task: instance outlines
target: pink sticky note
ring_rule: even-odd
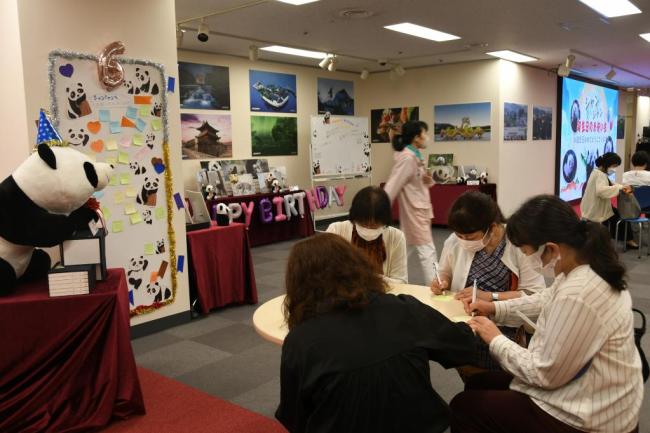
[[[120,144],[122,147],[127,148],[131,146],[131,139],[127,137],[124,137],[120,139]]]

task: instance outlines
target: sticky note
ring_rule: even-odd
[[[109,157],[106,159],[106,163],[113,165],[116,165],[117,163],[117,159],[114,157]]]
[[[151,271],[150,279],[150,283],[153,283],[157,280],[158,276],[158,272],[156,271],[152,272]],[[145,255],[146,253],[146,244],[145,246]],[[152,252],[151,254],[153,254]],[[152,246],[153,248],[153,245]]]
[[[99,199],[103,197],[105,193],[103,192],[105,191],[97,191],[93,193],[94,198]]]
[[[145,104],[151,105],[152,101],[152,96],[144,95],[135,95],[134,98],[134,104],[138,105],[142,105]]]
[[[439,295],[433,297],[433,300],[438,301],[448,302],[453,300],[455,296],[451,295]]]
[[[101,122],[110,122],[111,120],[110,111],[108,110],[100,110],[99,113],[99,118]]]
[[[116,220],[118,221],[113,221],[112,226],[112,232],[115,233],[119,233],[123,231],[124,227],[123,221],[121,220]]]
[[[185,259],[183,255],[179,255],[177,261],[177,271],[179,272],[183,272],[184,266],[184,259]]]
[[[144,245],[144,253],[147,255],[153,255],[154,253],[154,247],[153,243],[148,243]],[[157,272],[156,273],[157,275]]]
[[[122,173],[120,176],[120,184],[122,185],[126,185],[130,184],[130,174],[128,173]]]
[[[138,212],[135,213],[130,215],[130,221],[132,225],[138,224],[142,222],[143,221],[140,213]]]
[[[103,214],[106,219],[110,219],[111,215],[111,213],[110,209],[105,207],[101,207],[101,210]]]
[[[121,192],[117,192],[114,196],[114,202],[115,204],[119,204],[123,203],[125,199],[124,195],[125,194]]]
[[[175,77],[169,76],[167,82],[167,91],[170,93],[174,93],[175,89]]]
[[[112,134],[116,134],[121,133],[122,128],[121,127],[120,122],[116,121],[111,121],[110,124],[110,130]]]
[[[111,178],[110,179],[109,184],[111,186],[117,186],[118,184],[118,179],[117,175],[113,175],[109,177]],[[107,161],[108,163],[108,160]]]
[[[123,115],[121,122],[121,127],[125,127],[132,128],[136,126],[134,122],[130,119],[124,116]]]
[[[147,125],[145,121],[141,119],[137,119],[136,124],[137,129],[141,132],[143,132],[146,128]]]
[[[131,145],[131,139],[127,137],[122,137],[120,140],[120,146],[125,148],[129,148]]]
[[[158,220],[163,219],[165,216],[165,209],[161,207],[159,207],[155,209],[155,218]]]
[[[125,215],[131,215],[137,212],[137,210],[134,203],[129,203],[125,205],[124,210]]]
[[[144,135],[142,134],[134,134],[132,138],[132,141],[133,145],[137,146],[141,146],[144,144],[145,140]]]
[[[136,119],[137,117],[137,113],[138,111],[136,107],[131,106],[127,108],[126,117],[127,117],[131,119]]]
[[[182,199],[179,193],[175,193],[174,195],[174,199],[177,207],[179,209],[184,208],[183,200]]]
[[[118,154],[118,163],[123,164],[129,164],[129,157],[128,153],[120,151]]]
[[[151,120],[151,126],[154,131],[159,131],[162,127],[162,120],[159,118],[155,118]]]
[[[117,150],[117,143],[114,139],[110,139],[106,141],[106,150],[111,151]]]
[[[126,190],[126,196],[129,197],[135,197],[137,196],[137,192],[135,188],[133,187],[128,187]]]
[[[139,116],[142,117],[149,117],[151,113],[151,107],[148,105],[144,105],[139,108]]]

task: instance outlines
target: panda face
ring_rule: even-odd
[[[156,281],[156,282],[151,283],[147,284],[146,289],[147,293],[153,295],[155,295],[161,291],[161,287],[160,283]]]
[[[144,84],[148,82],[149,80],[149,72],[146,70],[141,70],[140,68],[136,68],[136,72],[135,75],[137,80],[139,84]]]
[[[42,208],[52,213],[67,215],[82,206],[94,192],[102,189],[108,184],[112,169],[110,165],[105,163],[93,162],[85,155],[72,147],[50,147],[43,144],[38,146],[38,152],[34,153],[21,164],[12,174],[17,184],[29,198]]]
[[[85,146],[88,142],[90,138],[83,128],[78,129],[68,129],[68,142],[73,145],[80,146],[78,145]]]
[[[145,181],[143,186],[144,188],[145,189],[149,191],[153,191],[158,189],[159,182],[158,178],[155,178],[151,179],[147,177],[145,177]]]
[[[148,261],[142,256],[138,256],[140,257],[134,257],[129,260],[129,274],[142,272],[146,269],[148,265]]]
[[[72,87],[68,87],[66,88],[66,92],[68,95],[68,99],[72,101],[77,101],[82,100],[85,96],[85,91],[83,88],[82,83],[77,83],[77,85]]]

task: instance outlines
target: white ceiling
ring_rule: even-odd
[[[197,21],[182,24],[187,30],[181,48],[193,50],[242,56],[247,56],[250,44],[264,46],[266,42],[339,54],[339,69],[358,72],[367,67],[371,72],[389,69],[378,65],[378,58],[409,68],[446,63],[470,61],[490,58],[484,52],[505,49],[518,51],[539,58],[533,65],[547,69],[556,68],[572,50],[577,58],[574,68],[584,72],[586,76],[602,81],[612,65],[630,70],[638,75],[619,71],[612,81],[622,87],[650,88],[650,44],[637,35],[650,32],[650,0],[631,0],[645,13],[606,20],[577,0],[324,0],[301,6],[294,6],[271,0],[265,3],[206,19],[212,33],[208,42],[202,43],[196,40]],[[176,0],[177,22],[246,4],[248,0]],[[387,30],[382,26],[402,22],[411,22],[460,36],[460,40],[437,43]],[[260,59],[315,66],[315,60],[260,51]],[[345,19],[338,14],[344,9],[362,9],[372,12],[374,16],[364,19]]]

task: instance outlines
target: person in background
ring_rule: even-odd
[[[407,283],[408,279],[406,255],[406,244],[404,234],[398,229],[390,226],[392,218],[390,201],[385,191],[375,186],[368,186],[359,191],[353,198],[347,221],[336,222],[329,225],[327,232],[339,235],[359,248],[363,250],[369,260],[375,267],[377,272],[383,275],[386,282],[399,283]]]
[[[634,153],[631,159],[632,169],[624,173],[622,178],[623,184],[633,186],[650,186],[650,171],[647,170],[650,166],[650,155],[644,151],[639,151]]]
[[[420,151],[426,148],[428,137],[428,125],[421,121],[408,121],[402,125],[402,134],[392,136],[392,145],[395,151],[394,158],[394,164],[389,178],[383,189],[388,193],[391,204],[396,198],[399,202],[400,216],[400,227],[405,235],[407,247],[407,260],[409,268],[409,283],[429,286],[434,278],[434,263],[438,261],[431,230],[431,219],[434,217],[429,193],[429,189],[434,183],[432,178],[425,168],[423,157]]]
[[[437,295],[450,288],[457,300],[471,299],[473,283],[477,281],[477,298],[490,302],[521,297],[526,293],[534,293],[546,287],[544,277],[533,267],[522,252],[511,244],[505,235],[506,231],[505,220],[498,205],[489,195],[476,191],[463,193],[453,204],[448,215],[448,225],[453,232],[445,242],[438,271],[440,280],[434,279],[431,285],[432,292]],[[485,369],[501,369],[491,357],[486,345],[480,343],[477,359],[472,365]],[[502,332],[513,340],[517,338],[517,328],[502,327]],[[465,369],[459,372],[464,379],[473,370]]]
[[[519,313],[536,322],[536,329],[528,348],[521,347],[503,336],[493,322],[486,317],[475,317],[468,323],[488,345],[491,353],[500,363],[506,372],[492,372],[474,376],[466,385],[465,391],[455,396],[450,405],[452,413],[451,433],[500,432],[558,433],[569,432],[636,432],[643,395],[643,386],[640,357],[634,342],[632,300],[624,279],[625,269],[621,264],[607,231],[601,224],[580,220],[569,204],[554,196],[542,195],[528,200],[508,221],[507,235],[511,242],[527,255],[534,266],[554,275],[555,281],[551,287],[530,296],[490,303],[483,300],[466,304],[466,310],[493,317],[496,322],[517,327],[525,322]]]
[[[618,196],[619,192],[623,191],[628,194],[632,193],[632,188],[627,185],[616,184],[611,182],[608,176],[614,174],[616,169],[621,163],[621,158],[615,152],[608,152],[597,158],[595,162],[596,167],[590,174],[582,199],[580,206],[582,218],[586,220],[607,225],[612,233],[619,218],[611,203],[611,199]],[[638,248],[638,244],[632,240],[628,241],[628,248]]]
[[[410,296],[385,294],[386,285],[363,253],[339,236],[326,233],[299,242],[292,248],[288,261],[286,276],[287,294],[283,305],[289,331],[282,348],[281,365],[281,395],[276,417],[291,433],[311,432],[362,433],[407,432],[430,433],[445,431],[449,425],[447,405],[431,386],[429,360],[437,361],[447,368],[466,363],[473,355],[474,335],[466,323],[454,323],[433,309]]]

